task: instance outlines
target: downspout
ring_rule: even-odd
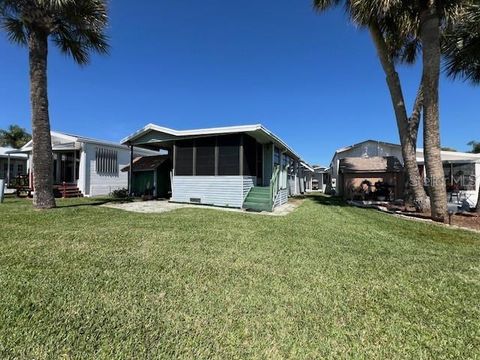
[[[11,177],[10,168],[11,160],[10,153],[8,153],[7,156],[7,186],[11,185],[10,184],[10,175]]]
[[[87,153],[86,145],[85,143],[81,143],[80,164],[79,168],[83,169],[79,172],[79,187],[82,192],[85,196],[89,195],[90,193],[89,185],[90,183],[89,176]],[[87,193],[87,188],[88,189],[88,195]]]
[[[133,195],[132,183],[133,165],[133,146],[130,142],[129,144],[130,148],[130,160],[128,176],[128,193],[131,198]]]

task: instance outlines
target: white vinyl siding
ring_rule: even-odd
[[[278,206],[280,206],[287,203],[288,201],[288,189],[280,189],[278,193],[274,203],[274,208]]]
[[[256,177],[254,176],[245,176],[243,179],[243,198],[245,199],[252,188],[255,186],[256,182]]]
[[[246,195],[255,182],[255,177],[233,176],[174,176],[172,184],[172,196],[171,201],[183,203],[194,203],[227,207],[238,208],[242,207]]]
[[[80,173],[81,177],[78,184],[80,189],[85,196],[100,196],[109,195],[112,191],[124,188],[128,188],[128,172],[119,171],[130,163],[130,150],[127,148],[110,147],[105,145],[101,146],[102,149],[109,150],[116,153],[116,166],[119,170],[111,174],[97,172],[97,150],[99,146],[95,144],[83,143],[82,147],[80,167]],[[135,149],[134,157],[148,154],[147,152]],[[84,160],[87,163],[84,165]]]

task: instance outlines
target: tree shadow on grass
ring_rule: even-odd
[[[98,199],[94,199],[87,201],[83,200],[82,202],[70,203],[63,203],[64,199],[62,202],[57,203],[57,209],[71,208],[80,207],[99,206],[104,205],[110,203],[128,203],[133,202],[133,199],[126,199],[104,198],[100,198]]]
[[[337,206],[344,207],[348,206],[348,205],[342,197],[336,196],[325,195],[321,194],[323,195],[310,195],[307,197],[319,205],[330,206]]]

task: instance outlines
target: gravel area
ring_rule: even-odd
[[[170,202],[166,200],[154,200],[150,201],[139,201],[120,203],[107,203],[102,206],[139,213],[162,213],[184,208],[190,208],[209,209],[221,211],[255,214],[257,215],[278,216],[286,216],[297,208],[301,203],[301,201],[295,200],[276,208],[273,212],[260,212],[246,211],[242,209],[236,209],[202,205],[184,204]]]

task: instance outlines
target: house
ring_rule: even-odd
[[[114,191],[128,186],[128,174],[119,170],[130,163],[130,148],[114,142],[100,140],[53,131],[51,133],[53,156],[53,167],[54,189],[57,196],[92,196],[107,195]],[[32,147],[32,140],[19,150],[31,159]],[[138,148],[133,155],[137,157],[146,155],[159,154],[156,152]],[[28,160],[29,185],[33,189],[33,179],[35,175],[30,170],[32,161]]]
[[[376,194],[385,199],[383,200],[394,200],[403,197],[405,184],[404,171],[403,166],[395,156],[375,156],[373,157],[347,157],[340,160],[339,166],[342,177],[342,191],[345,198],[354,199],[358,196],[362,198],[367,194],[375,190]]]
[[[304,162],[300,162],[300,175],[299,175],[301,179],[300,184],[300,189],[301,193],[308,192],[312,191],[313,187],[314,175],[315,171],[313,167],[308,164]]]
[[[331,180],[329,185],[337,195],[347,196],[346,190],[351,184],[351,174],[347,168],[341,168],[345,162],[359,162],[359,160],[344,160],[348,159],[367,159],[380,158],[384,160],[372,160],[370,165],[365,162],[358,165],[362,167],[362,172],[357,172],[357,178],[365,177],[371,165],[375,171],[376,176],[373,180],[384,179],[388,186],[401,188],[398,184],[398,176],[394,178],[387,163],[398,159],[398,164],[404,166],[401,145],[386,142],[371,140],[367,140],[350,146],[339,149],[335,152],[330,165]],[[467,202],[471,208],[476,206],[480,184],[480,154],[446,151],[441,152],[447,184],[448,201],[462,203]],[[416,156],[421,175],[425,178],[423,149],[417,149]],[[380,161],[385,165],[383,170],[378,168]],[[398,190],[395,195],[400,196]]]
[[[275,207],[287,203],[288,197],[301,194],[300,156],[276,135],[261,125],[249,125],[187,130],[176,130],[151,124],[148,125],[122,140],[122,144],[134,149],[166,150],[171,158],[171,169],[163,169],[170,174],[171,202],[202,204],[226,207],[272,211]],[[131,169],[134,170],[133,157]],[[132,182],[129,189],[133,190]]]
[[[312,185],[312,189],[315,190],[319,191],[326,194],[327,186],[330,182],[330,173],[329,168],[318,165],[313,165],[314,172]]]
[[[27,173],[27,165],[28,155],[21,153],[17,152],[18,150],[8,147],[0,147],[0,179],[4,179],[7,185],[11,180],[19,176],[26,175]]]

